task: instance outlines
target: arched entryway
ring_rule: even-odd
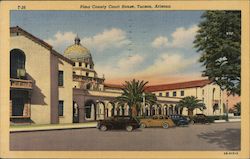
[[[74,101],[73,102],[73,123],[78,123],[79,121],[79,111],[77,103]]]
[[[106,118],[105,117],[105,103],[101,101],[97,101],[96,104],[96,119],[99,120]]]
[[[96,120],[96,116],[95,111],[96,113],[95,102],[92,100],[87,100],[84,105],[85,111],[85,119],[88,120]]]

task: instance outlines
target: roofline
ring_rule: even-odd
[[[52,54],[65,61],[72,65],[74,64],[74,62],[64,56],[56,51],[57,50],[52,49],[53,47],[49,44],[37,37],[26,31],[18,26],[14,26],[16,27],[10,27],[10,33],[20,33],[25,36],[38,43],[44,47],[50,50]]]
[[[192,86],[182,87],[174,89],[163,89],[165,88],[158,89],[154,91],[148,90],[150,87],[156,87],[170,85],[178,84],[182,84],[191,82],[204,81],[209,81],[208,85],[209,84],[213,83],[212,82],[212,81],[207,79],[204,79],[200,80],[195,80],[183,82],[173,83],[166,84],[152,85],[146,86],[145,89],[146,92],[154,92],[158,91],[171,90],[182,89],[187,88],[191,88],[202,87],[206,85],[207,84],[205,84],[198,86]],[[111,88],[116,88],[120,89],[118,88],[122,89],[123,87],[123,85],[115,84],[106,83],[103,85]]]
[[[50,50],[52,49],[52,46],[47,43],[39,38],[26,31],[18,26],[14,26],[16,27],[10,27],[10,33],[20,33],[26,36],[32,40],[38,43],[44,47]]]
[[[202,79],[200,80],[194,80],[181,82],[173,83],[164,84],[152,85],[147,86],[147,87],[158,86],[162,86],[176,84],[181,84],[191,82],[204,81],[210,81],[211,84],[212,82],[212,81],[208,79]]]
[[[51,53],[59,58],[60,58],[65,61],[72,65],[73,67],[74,63],[72,60],[71,60],[67,58],[61,54],[56,51],[57,50],[52,49],[51,52]]]
[[[178,87],[174,89],[168,89],[162,88],[152,91],[150,90],[149,92],[166,91],[164,90],[168,91],[166,90],[173,90],[182,89],[191,88],[204,87],[205,85],[213,83],[211,80],[207,79],[204,79],[200,80],[195,80],[183,82],[173,83],[166,84],[162,84],[156,85],[146,86],[146,92],[148,88],[153,87],[163,87],[169,85],[183,84],[191,82],[206,81],[210,81],[206,84],[204,84],[197,86],[190,86],[182,87]]]

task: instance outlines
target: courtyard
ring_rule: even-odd
[[[131,132],[127,132],[124,130],[114,130],[102,132],[95,128],[70,129],[66,130],[34,131],[32,132],[18,132],[10,133],[10,150],[15,151],[21,150],[51,151],[59,150],[62,151],[135,151],[204,151],[227,151],[231,150],[236,151],[240,150],[240,122],[230,122],[226,123],[219,123],[190,125],[186,127],[178,127],[166,129],[160,128],[152,128],[138,129]]]

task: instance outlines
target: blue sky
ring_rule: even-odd
[[[201,19],[202,11],[12,11],[10,25],[14,26],[18,25],[25,30],[49,43],[57,50],[62,53],[70,45],[74,43],[74,37],[78,34],[81,39],[81,43],[91,51],[97,73],[101,76],[105,73],[106,82],[111,83],[123,83],[124,80],[128,80],[134,78],[147,80],[153,83],[170,83],[178,81],[182,81],[196,79],[200,78],[202,67],[197,61],[200,56],[193,47],[192,41],[198,29],[198,25]]]

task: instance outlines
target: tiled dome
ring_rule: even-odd
[[[91,55],[90,51],[88,49],[81,45],[80,40],[81,39],[77,36],[75,39],[75,44],[72,45],[67,48],[66,49],[64,52],[64,56],[74,61],[83,61],[89,58],[92,58]]]

